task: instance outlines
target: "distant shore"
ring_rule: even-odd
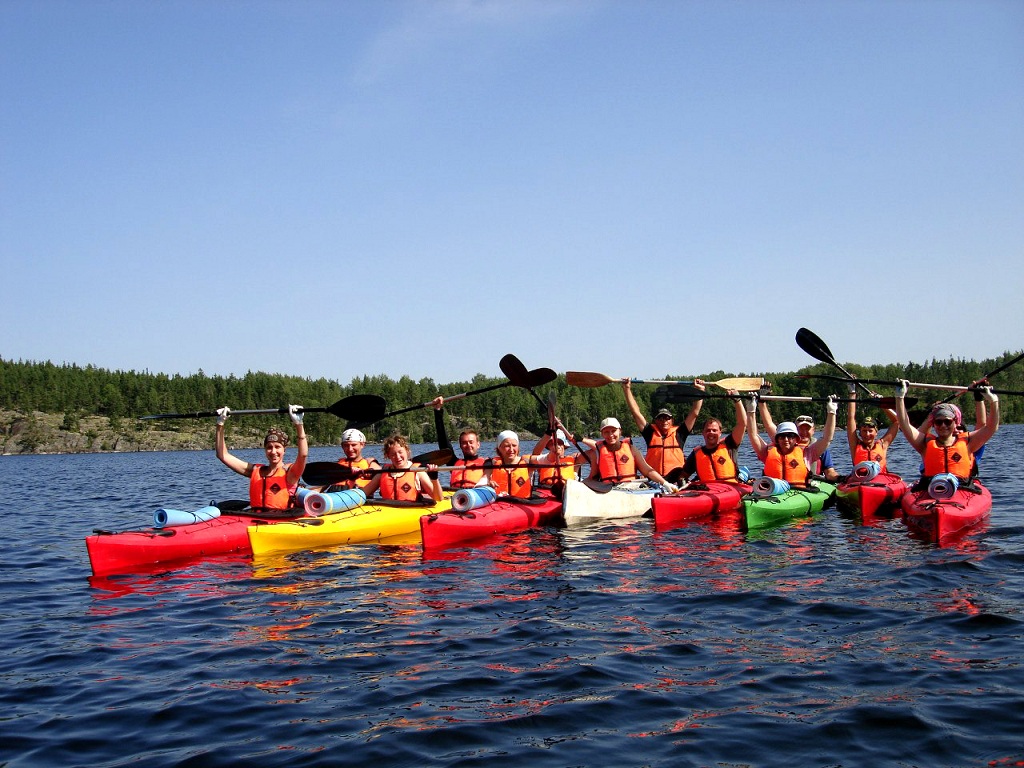
[[[64,415],[35,412],[0,411],[0,452],[4,455],[212,450],[214,446],[214,425],[206,422],[147,422],[126,418],[113,420],[102,416],[89,416],[69,421]],[[231,448],[261,448],[263,435],[260,429],[246,429],[244,425],[235,424],[231,428],[227,437]]]

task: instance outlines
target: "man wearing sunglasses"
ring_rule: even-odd
[[[971,433],[960,432],[962,417],[958,408],[952,404],[940,403],[933,408],[929,417],[919,431],[909,420],[904,399],[908,388],[907,380],[900,380],[895,388],[897,418],[901,430],[911,445],[924,458],[923,480],[938,474],[947,473],[955,475],[961,482],[969,482],[975,466],[975,456],[998,429],[1000,416],[998,396],[987,386],[978,388],[988,408],[987,422]],[[935,429],[935,436],[929,434],[928,427],[929,423]]]

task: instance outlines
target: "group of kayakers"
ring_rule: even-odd
[[[663,408],[647,423],[626,380],[622,382],[626,404],[647,447],[644,454],[624,435],[616,417],[607,417],[599,424],[600,440],[574,435],[555,417],[531,454],[521,456],[519,437],[512,429],[498,433],[495,457],[481,457],[478,433],[467,428],[458,437],[462,457],[453,461],[449,486],[454,489],[488,485],[499,494],[528,499],[535,487],[554,488],[582,474],[581,465],[590,464],[589,480],[613,484],[644,476],[673,492],[690,481],[742,483],[748,479],[737,461],[737,452],[746,431],[765,475],[801,488],[817,477],[833,482],[841,479],[832,460],[830,447],[836,428],[839,398],[828,397],[823,432],[817,439],[814,418],[806,415],[775,425],[765,400],[755,394],[726,390],[735,403],[735,424],[728,433],[720,418],[705,418],[701,430],[703,444],[686,454],[683,446],[696,424],[704,400],[697,399],[679,425],[670,410]],[[935,405],[920,428],[911,423],[905,404],[907,381],[896,384],[894,409],[883,409],[890,423],[881,435],[875,418],[856,419],[857,402],[855,386],[851,382],[847,410],[847,436],[853,463],[876,462],[885,472],[887,451],[899,431],[922,457],[922,474],[926,477],[948,472],[966,482],[977,472],[977,459],[999,425],[999,397],[983,381],[973,383],[976,400],[975,429],[966,431],[959,407],[946,402]],[[357,428],[342,432],[342,456],[337,462],[353,471],[351,478],[335,487],[359,487],[368,495],[395,500],[442,499],[437,466],[414,463],[407,439],[395,434],[382,445],[387,464],[362,455],[367,439]],[[224,425],[231,412],[226,406],[216,412],[216,455],[226,466],[249,479],[250,505],[280,510],[291,506],[309,455],[301,406],[293,405],[287,409],[297,435],[298,455],[291,465],[283,461],[289,438],[282,430],[270,429],[264,441],[267,464],[249,463],[232,455],[225,446]],[[439,446],[451,449],[444,427],[443,396],[433,401]],[[758,412],[769,438],[766,442],[757,429]],[[567,443],[572,443],[579,453],[567,455]],[[693,385],[703,391],[706,383],[699,379]]]

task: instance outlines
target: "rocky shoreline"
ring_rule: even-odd
[[[70,418],[64,415],[33,412],[0,411],[0,451],[3,455],[204,450],[211,450],[214,445],[214,426],[208,423],[182,422],[146,422],[133,419],[112,419],[100,416]],[[263,433],[257,429],[247,430],[243,425],[233,425],[229,439],[232,448],[259,448],[262,444]]]

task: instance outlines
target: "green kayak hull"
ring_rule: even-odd
[[[791,489],[779,495],[765,498],[755,498],[749,495],[744,497],[745,524],[748,530],[774,526],[794,518],[808,516],[820,511],[835,499],[836,486],[822,481],[814,482],[816,489]]]

